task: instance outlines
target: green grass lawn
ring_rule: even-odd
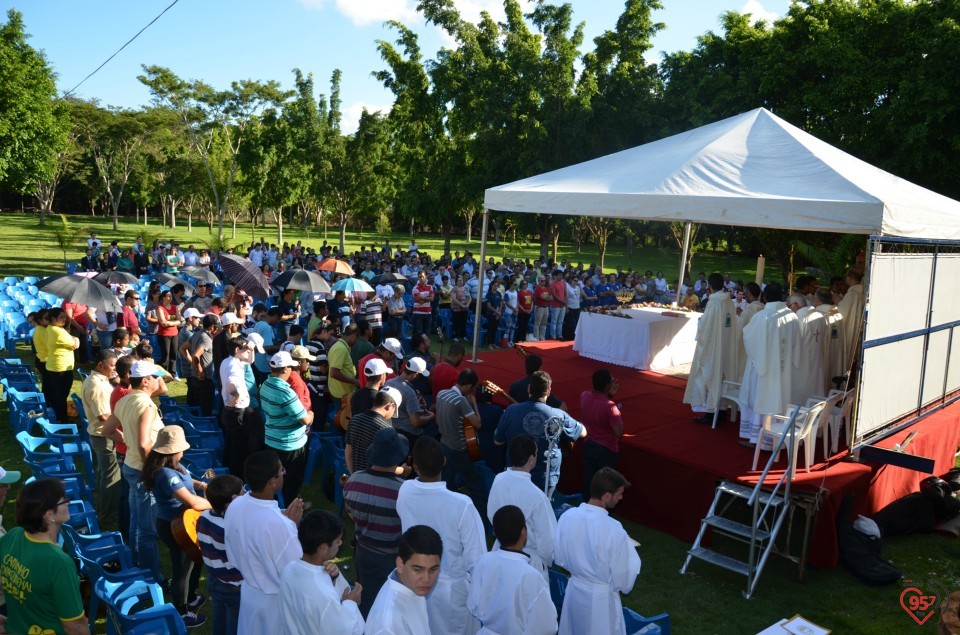
[[[640,545],[643,568],[632,592],[623,600],[626,605],[645,615],[669,612],[674,634],[753,634],[785,617],[799,614],[837,633],[887,634],[936,632],[935,617],[919,628],[900,606],[900,591],[909,586],[923,587],[934,578],[951,590],[960,588],[958,565],[960,542],[935,535],[912,536],[887,540],[883,552],[906,576],[902,583],[882,588],[865,587],[843,569],[808,570],[804,582],[798,581],[795,563],[773,556],[751,601],[742,597],[746,579],[697,561],[687,576],[678,574],[689,545],[664,534],[630,522],[623,523]],[[36,219],[28,215],[2,214],[0,270],[1,275],[44,275],[62,271],[62,257],[45,232],[36,226]],[[6,424],[7,434],[0,434],[0,463],[4,468],[26,470],[19,447],[9,430],[6,408],[0,406],[0,428]],[[730,271],[732,276],[748,276],[752,263],[744,259],[732,259],[727,267],[724,257],[699,256],[694,262],[695,269]],[[677,254],[669,250],[639,250],[632,266],[651,269],[676,267]],[[138,231],[130,224],[114,234],[106,220],[83,218],[84,223],[94,227],[103,238],[120,237],[125,245],[132,243]],[[185,244],[198,244],[209,238],[205,225],[188,234],[183,227],[169,233]],[[318,481],[304,489],[304,498],[323,508],[335,509],[322,493]],[[348,580],[356,575],[349,546],[350,522],[339,562]],[[437,237],[417,236],[422,248],[437,250],[441,242]],[[12,496],[3,509],[7,528],[13,525]],[[623,254],[613,250],[607,265],[628,264]],[[185,384],[171,383],[170,392],[175,396],[184,396]],[[478,241],[468,245],[455,242],[454,249],[479,251]],[[349,248],[371,241],[350,233]],[[633,487],[669,487],[663,483],[636,483]],[[32,355],[26,347],[19,348],[21,358],[32,361]],[[676,491],[676,505],[684,505],[684,491]],[[212,632],[210,623],[192,632],[203,634]],[[284,231],[287,240],[306,237]],[[591,260],[592,254],[584,253],[583,261]],[[160,548],[162,558],[167,562],[164,546]],[[320,243],[315,234],[309,244]],[[79,382],[74,383],[74,393],[80,390]],[[82,255],[78,244],[75,257]],[[523,255],[535,256],[533,249]],[[494,248],[492,255],[503,256]]]

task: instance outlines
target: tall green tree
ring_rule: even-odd
[[[7,23],[0,25],[0,185],[21,193],[34,193],[39,183],[49,182],[57,166],[58,156],[67,146],[69,125],[64,104],[56,99],[55,76],[43,54],[28,45],[22,14],[10,8],[7,14]],[[40,224],[44,223],[50,208],[41,206]]]

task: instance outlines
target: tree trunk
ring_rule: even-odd
[[[559,234],[559,230],[555,229],[552,239],[552,261],[556,264],[558,260],[558,252]]]
[[[495,245],[500,246],[500,224],[496,218],[491,217],[491,223],[493,224],[494,230]]]
[[[115,232],[118,230],[118,210],[120,201],[117,199],[111,201],[112,215],[112,227]]]
[[[148,225],[148,219],[147,221],[148,215],[148,207],[144,205],[143,212],[143,225],[146,226]]]
[[[632,260],[634,249],[634,235],[632,231],[628,231],[626,237],[626,247],[628,263],[632,265]]]
[[[193,213],[192,209],[189,209],[187,214],[188,224],[188,233],[192,233],[192,217]]]
[[[231,234],[232,239],[236,239],[236,228],[237,216],[233,216],[232,219],[232,236]]]
[[[340,212],[339,217],[340,224],[339,233],[339,250],[341,254],[345,254],[345,238],[347,222],[347,212]],[[413,224],[411,220],[411,236],[412,234],[412,230]]]
[[[276,213],[277,225],[277,235],[278,247],[283,245],[283,208],[279,207]]]
[[[441,230],[444,243],[444,254],[449,254],[451,246],[451,237],[452,231],[450,219],[446,219],[441,222]]]

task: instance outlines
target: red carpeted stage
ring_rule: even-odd
[[[620,470],[632,483],[617,511],[624,517],[692,543],[713,498],[717,480],[722,478],[756,482],[760,472],[750,471],[754,451],[738,445],[738,424],[728,423],[712,430],[709,426],[693,423],[690,408],[682,402],[685,380],[646,371],[611,366],[621,386],[615,401],[622,403],[626,432],[621,444]],[[856,494],[860,513],[871,514],[903,495],[917,490],[923,474],[894,466],[872,466],[843,460],[843,453],[825,462],[820,455],[822,447],[818,442],[818,464],[807,474],[799,467],[792,487],[811,492],[824,489],[808,560],[813,566],[828,567],[837,566],[835,519],[841,500],[847,494]],[[579,419],[580,392],[591,389],[591,374],[605,364],[584,358],[573,351],[571,343],[547,342],[523,345],[544,358],[544,368],[553,378],[553,392],[567,403],[571,415]],[[936,460],[936,474],[942,474],[952,467],[960,436],[960,402],[879,443],[888,448],[901,441],[911,430],[918,430],[909,452]],[[523,359],[513,349],[482,354],[483,364],[475,366],[482,379],[489,379],[505,388],[523,375]],[[579,466],[576,457],[564,462],[560,488],[563,492],[577,492],[580,488]],[[761,462],[770,455],[761,452]],[[780,461],[785,468],[785,452]]]

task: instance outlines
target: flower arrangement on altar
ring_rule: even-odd
[[[638,308],[649,308],[664,309],[676,312],[687,313],[692,313],[691,309],[680,306],[674,307],[668,304],[653,302],[645,302],[641,303],[636,303],[628,305],[624,308],[640,309]]]
[[[616,306],[598,306],[596,307],[589,307],[584,309],[585,312],[597,314],[629,319],[634,319],[631,315],[622,312],[620,308]]]

